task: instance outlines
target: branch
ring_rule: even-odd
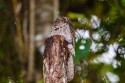
[[[43,65],[44,82],[45,83],[67,83],[67,70],[66,72],[67,66],[67,59],[69,54],[67,46],[68,44],[65,40],[64,36],[56,35],[54,36],[53,36],[49,38],[45,41],[45,46]]]

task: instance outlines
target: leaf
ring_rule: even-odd
[[[70,12],[67,14],[69,18],[73,19],[84,18],[85,16],[84,15],[79,13]]]
[[[121,0],[122,7],[123,5],[125,8],[125,0]]]
[[[80,38],[75,44],[75,50],[74,63],[77,63],[81,60],[79,59],[86,58],[89,54],[90,47],[91,45],[91,41],[88,39],[84,40],[86,39]]]

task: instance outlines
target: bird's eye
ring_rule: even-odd
[[[54,30],[58,30],[60,28],[56,27],[55,26]]]
[[[57,28],[54,28],[54,30],[57,30]]]

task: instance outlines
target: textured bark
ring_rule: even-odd
[[[34,80],[34,76],[33,78],[34,74],[34,64],[35,66],[34,62],[35,58],[34,60],[35,55],[34,57],[35,48],[34,50],[35,44],[34,44],[35,30],[35,0],[31,0],[30,3],[30,16],[29,17],[30,21],[30,25],[28,26],[30,26],[29,35],[29,55],[28,59],[29,57],[28,63],[28,67],[27,80],[29,82]]]
[[[73,79],[74,75],[74,71],[73,58],[74,54],[75,56],[74,43],[74,36],[75,32],[73,28],[73,26],[70,20],[66,17],[58,17],[55,21],[52,27],[52,29],[50,35],[51,36],[55,35],[59,35],[64,36],[66,41],[67,41],[68,45],[67,45],[69,53],[67,56],[68,56],[66,59],[67,61],[65,65],[66,67],[66,72],[67,70],[66,74],[67,73],[66,77],[68,81],[71,81]]]
[[[68,73],[67,72],[68,65],[67,67],[68,62],[67,64],[68,61],[69,53],[67,45],[68,45],[67,41],[65,41],[65,37],[63,36],[57,35],[53,35],[55,36],[52,36],[45,41],[45,46],[43,65],[44,82],[45,83],[67,83],[68,79],[67,78],[68,74],[67,76]]]

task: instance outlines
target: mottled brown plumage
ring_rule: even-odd
[[[72,25],[69,19],[65,17],[61,17],[57,18],[52,27],[52,29],[49,39],[48,37],[45,43],[44,59],[43,64],[44,64],[43,67],[44,69],[43,70],[45,83],[66,83],[72,80],[74,76],[74,72],[73,55],[75,54],[74,49],[74,35],[75,33]]]
[[[58,17],[54,23],[52,27],[52,31],[50,36],[56,35],[60,35],[64,36],[66,41],[68,42],[68,46],[70,54],[68,55],[67,60],[68,60],[67,63],[67,67],[66,71],[67,69],[67,75],[68,73],[67,79],[69,80],[73,79],[74,73],[73,59],[73,55],[75,55],[74,46],[74,39],[75,37],[74,36],[75,32],[73,28],[73,26],[71,22],[68,18],[64,17]]]

